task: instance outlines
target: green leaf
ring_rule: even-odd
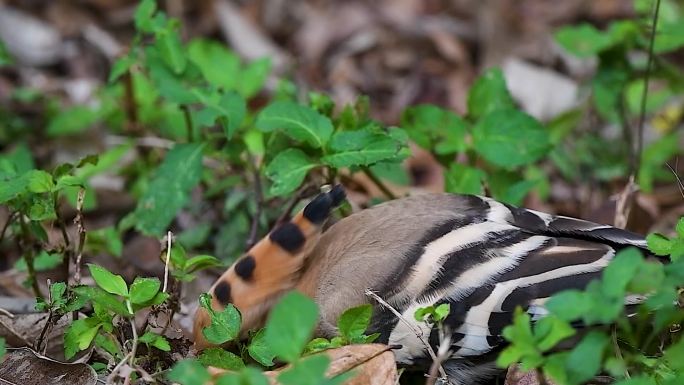
[[[277,378],[279,383],[286,385],[328,385],[339,384],[347,378],[326,379],[325,373],[330,363],[330,358],[324,355],[314,355],[306,358],[295,363],[292,367],[287,370],[282,372]]]
[[[471,167],[458,163],[452,163],[449,167],[449,169],[444,171],[445,191],[450,193],[471,194],[482,194],[482,182],[486,176],[485,172],[477,168]]]
[[[331,341],[325,338],[315,338],[309,341],[305,347],[305,353],[314,353],[325,350],[331,348]]]
[[[684,20],[680,20],[676,22],[664,23],[658,26],[658,31],[656,34],[654,44],[654,53],[659,54],[676,51],[684,46]]]
[[[176,74],[180,74],[186,69],[187,62],[183,47],[177,30],[176,23],[171,22],[167,28],[156,30],[156,45],[161,57],[168,67]]]
[[[35,193],[50,192],[55,186],[52,176],[47,172],[40,170],[31,170],[21,175],[11,178],[5,181],[0,181],[0,204],[16,198],[30,192]]]
[[[287,194],[293,191],[300,186],[309,171],[316,166],[313,160],[308,157],[304,152],[296,148],[289,148],[279,153],[270,163],[265,170],[266,175],[273,183],[270,188],[269,195],[274,196],[279,196]]]
[[[471,118],[479,118],[497,110],[506,110],[514,108],[514,102],[506,86],[506,83],[501,69],[497,68],[491,68],[486,71],[476,80],[469,92],[468,97],[468,113]]]
[[[321,161],[333,167],[338,168],[357,166],[368,166],[384,160],[394,159],[401,160],[402,159],[397,157],[404,145],[383,133],[378,133],[367,130],[347,131],[343,131],[335,133],[330,142],[330,148],[333,153],[322,157]]]
[[[234,92],[228,92],[220,96],[219,100],[215,102],[205,98],[203,101],[206,107],[197,114],[197,123],[199,127],[212,126],[218,119],[223,127],[227,138],[231,139],[236,131],[239,127],[247,113],[246,102],[241,96]]]
[[[568,321],[572,321],[580,318],[590,310],[592,305],[591,301],[583,292],[576,290],[567,290],[553,295],[547,302],[545,306],[550,312],[556,315],[563,320]]]
[[[203,39],[194,39],[188,45],[187,49],[189,58],[198,66],[204,77],[209,83],[215,86],[220,87],[227,91],[236,91],[241,78],[239,57],[232,52],[223,44],[216,41]]]
[[[665,350],[664,357],[672,369],[679,370],[684,369],[684,340],[680,339],[678,342],[670,346]]]
[[[198,255],[187,260],[185,267],[186,272],[191,273],[203,269],[211,267],[221,266],[223,265],[220,260],[215,257],[208,255]]]
[[[211,376],[206,368],[201,364],[199,360],[193,359],[186,359],[175,364],[172,370],[167,375],[168,380],[184,385],[205,385],[211,380]]]
[[[147,235],[161,237],[177,213],[188,201],[190,191],[199,182],[202,170],[202,152],[205,144],[193,143],[191,144],[177,144],[172,150],[168,152],[163,162],[156,171],[145,192],[139,201],[135,211],[136,229]]]
[[[54,117],[50,121],[46,130],[48,136],[53,137],[68,135],[80,134],[94,124],[98,119],[98,115],[95,111],[88,107],[82,106],[75,106],[61,111]]]
[[[41,195],[35,195],[31,197],[30,201],[30,205],[28,215],[29,219],[33,221],[42,221],[47,220],[56,219],[57,217],[55,210],[55,206],[54,197],[52,194],[45,194]]]
[[[452,112],[432,105],[422,105],[409,108],[402,113],[401,125],[407,132],[410,138],[420,146],[429,151],[433,151],[439,155],[446,155],[464,151],[467,147],[466,142],[466,125],[461,118]]]
[[[288,362],[295,362],[300,356],[318,320],[318,309],[316,305],[312,300],[300,293],[296,292],[290,292],[284,296],[272,309],[266,324],[266,332],[265,338],[274,353],[280,358]]]
[[[220,377],[216,380],[216,385],[269,385],[270,383],[268,379],[262,372],[255,368],[249,367],[245,367],[238,373],[229,373],[224,375]]]
[[[624,297],[626,288],[628,284],[637,273],[642,264],[643,258],[638,249],[634,248],[628,248],[619,251],[615,257],[608,266],[604,269],[601,280],[603,293],[612,297]]]
[[[678,221],[676,225],[675,230],[679,238],[684,238],[684,217],[681,217]]]
[[[219,345],[237,338],[240,328],[241,322],[241,316],[239,311],[232,304],[228,304],[222,311],[215,311],[211,306],[211,297],[204,293],[200,298],[200,305],[206,309],[209,313],[211,318],[211,324],[203,329],[202,333],[207,340],[213,344]]]
[[[128,288],[123,278],[119,275],[114,274],[99,266],[94,264],[87,264],[91,275],[99,287],[112,294],[128,297]]]
[[[372,306],[369,304],[364,304],[347,310],[340,316],[337,322],[339,333],[350,341],[355,338],[363,335],[369,325],[372,313]]]
[[[124,302],[121,301],[120,298],[105,291],[98,287],[86,286],[78,286],[71,289],[82,298],[85,298],[115,313],[127,317],[133,316],[128,310]]]
[[[540,350],[544,352],[549,350],[555,346],[561,341],[575,334],[576,330],[567,322],[553,315],[549,315],[538,321],[535,325],[534,332],[537,345]]]
[[[538,121],[523,112],[513,109],[508,110],[497,110],[489,113],[480,120],[474,129],[474,145],[477,152],[490,162],[506,169],[512,169],[524,165],[530,164],[542,158],[550,149],[550,143],[548,134]]]
[[[625,379],[615,382],[614,385],[656,385],[657,383],[655,379],[647,375],[641,375],[641,376],[629,378],[630,379]]]
[[[147,32],[152,32],[153,28],[152,17],[156,10],[156,0],[142,0],[139,5],[136,9],[134,16],[134,21],[136,29],[140,31]]]
[[[140,342],[153,346],[158,349],[167,352],[171,350],[171,346],[164,336],[159,335],[148,331],[139,338]]]
[[[74,321],[69,325],[64,334],[65,359],[70,359],[78,352],[87,349],[95,338],[101,326],[100,321],[92,317]]]
[[[260,364],[264,366],[269,367],[274,365],[273,360],[275,358],[275,354],[272,351],[267,343],[265,336],[265,329],[260,329],[257,333],[252,336],[250,343],[248,346],[248,352],[250,356]]]
[[[558,43],[569,52],[579,57],[589,57],[597,54],[609,48],[614,44],[614,40],[612,36],[608,34],[598,30],[590,24],[585,23],[577,26],[567,26],[560,29],[555,33],[555,38]]]
[[[596,375],[601,367],[603,353],[609,341],[609,336],[597,331],[591,331],[581,341],[568,355],[565,365],[568,378],[572,384],[578,384],[583,383]]]
[[[34,257],[34,269],[37,271],[47,271],[51,270],[55,268],[61,264],[63,260],[63,255],[56,253],[51,254],[45,251],[41,251],[38,255]],[[23,272],[27,271],[26,262],[24,256],[15,262],[14,268],[18,270]]]
[[[2,337],[0,337],[0,362],[1,362],[6,354],[6,343],[4,338]]]
[[[241,95],[248,98],[253,96],[259,92],[262,89],[271,70],[271,58],[262,58],[254,61],[247,65],[242,72],[240,78],[239,88]]]
[[[280,131],[294,139],[305,142],[316,148],[323,148],[332,135],[333,127],[330,119],[318,113],[312,109],[289,101],[277,101],[264,108],[259,114],[255,124],[257,128],[264,132],[270,132],[276,130]]]
[[[161,282],[156,278],[146,278],[136,277],[130,288],[130,299],[132,303],[137,304],[142,304],[147,302],[151,300],[156,296],[159,291],[161,286]]]
[[[436,321],[441,321],[445,319],[448,315],[450,312],[450,304],[448,303],[444,303],[439,305],[435,308],[434,314],[433,316]]]
[[[241,358],[234,354],[221,348],[210,348],[205,350],[200,354],[199,359],[202,364],[206,366],[211,366],[228,370],[239,370],[245,367],[245,365]]]
[[[108,79],[108,83],[113,83],[129,71],[130,67],[136,63],[136,59],[130,54],[128,54],[118,58],[112,66]]]

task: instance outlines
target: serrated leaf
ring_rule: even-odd
[[[332,135],[333,127],[330,119],[322,115],[310,108],[288,101],[277,101],[268,106],[261,111],[258,116],[255,124],[257,128],[264,132],[270,132],[276,130],[280,131],[294,139],[305,142],[315,148],[320,148],[324,147]]]
[[[103,307],[122,316],[129,317],[132,315],[128,310],[125,304],[121,301],[119,297],[109,293],[98,287],[86,286],[78,286],[71,289],[80,297],[84,298],[98,304]]]
[[[279,153],[270,163],[265,170],[265,175],[273,182],[268,193],[273,196],[278,196],[287,194],[299,187],[305,178],[309,170],[313,169],[317,165],[304,152],[296,148],[290,148]]]
[[[314,328],[318,319],[318,309],[315,303],[309,298],[298,292],[290,292],[284,296],[272,309],[266,324],[265,338],[274,353],[280,358],[288,362],[294,362],[299,358]]]
[[[239,311],[232,304],[228,304],[222,311],[217,311],[212,308],[210,296],[203,294],[200,298],[200,305],[206,309],[210,315],[211,321],[210,325],[202,330],[203,335],[211,344],[219,345],[232,340],[238,336],[241,324],[241,316]]]
[[[159,291],[161,286],[161,282],[156,278],[146,278],[136,277],[130,288],[130,299],[132,303],[137,304],[142,304],[147,302],[151,300],[156,296]]]
[[[482,170],[457,163],[452,163],[449,167],[449,169],[444,171],[445,191],[450,193],[471,194],[482,194],[482,182],[487,175]]]
[[[164,336],[159,335],[152,332],[147,332],[140,337],[139,341],[155,347],[160,350],[168,352],[171,350],[171,346]]]
[[[78,352],[87,349],[95,338],[101,325],[96,318],[86,318],[74,321],[69,325],[64,334],[64,340],[65,358],[70,359]]]
[[[491,112],[499,110],[506,110],[514,108],[514,102],[507,88],[505,80],[501,69],[497,68],[493,68],[484,72],[475,82],[471,88],[468,95],[468,116],[475,118],[479,118]]]
[[[128,296],[128,288],[126,283],[123,278],[119,275],[114,274],[99,266],[94,264],[87,264],[91,275],[99,287],[110,293],[126,297]]]
[[[372,306],[368,303],[363,305],[351,308],[342,313],[337,322],[338,330],[341,335],[351,341],[351,340],[364,334],[364,333],[369,325],[372,313]]]
[[[476,151],[492,164],[508,169],[513,169],[520,166],[530,164],[542,158],[551,148],[548,134],[538,121],[523,112],[511,109],[509,110],[497,110],[489,113],[478,122],[473,130],[474,144]]]
[[[241,358],[234,354],[221,348],[210,348],[205,350],[200,354],[199,359],[202,364],[206,366],[210,366],[228,370],[232,370],[236,371],[245,367],[245,365]]]
[[[467,147],[466,142],[466,124],[461,118],[452,112],[432,105],[421,105],[409,108],[402,113],[401,125],[406,131],[411,139],[420,146],[429,151],[433,151],[439,155],[446,155],[464,151]]]
[[[273,359],[275,358],[275,355],[269,346],[266,341],[265,334],[265,329],[261,329],[252,336],[250,343],[248,346],[248,352],[251,357],[259,363],[264,366],[269,367],[274,365]]]
[[[135,211],[136,229],[147,235],[161,237],[179,210],[187,203],[191,189],[195,187],[199,182],[202,170],[202,152],[205,144],[197,143],[177,144],[172,150],[168,152],[163,162],[156,171],[145,192],[139,201]]]
[[[402,143],[396,141],[386,134],[367,130],[359,130],[355,131],[343,131],[335,133],[331,140],[329,145],[333,153],[322,157],[321,161],[333,167],[338,168],[357,166],[369,166],[378,162],[393,159],[400,160],[403,158],[398,156],[403,147]]]

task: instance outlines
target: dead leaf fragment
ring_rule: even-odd
[[[0,382],[12,384],[33,385],[92,385],[97,383],[97,377],[95,372],[88,364],[78,363],[65,363],[53,360],[39,355],[30,349],[26,348],[19,349],[8,349],[8,353],[4,360],[0,365]]]

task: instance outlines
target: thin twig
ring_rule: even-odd
[[[405,317],[375,293],[369,289],[365,289],[365,295],[370,297],[376,300],[379,304],[383,306],[389,310],[412,331],[421,342],[426,348],[433,362],[438,361],[438,357],[429,343],[425,339],[423,335],[422,331],[409,321],[405,319]],[[446,372],[440,363],[439,367],[439,371],[440,375],[446,378],[447,376]]]
[[[78,193],[76,205],[76,216],[73,222],[77,225],[77,229],[79,236],[79,241],[78,248],[76,254],[75,269],[74,280],[76,285],[80,284],[81,276],[81,264],[83,253],[84,246],[86,238],[86,230],[83,223],[83,213],[82,213],[85,196],[85,188],[80,188]]]
[[[671,171],[675,177],[677,181],[677,185],[681,195],[684,197],[684,183],[678,174],[675,168],[674,168],[668,163],[666,163],[667,166]],[[677,157],[675,166],[678,170],[678,159]]]
[[[28,276],[31,286],[35,296],[40,298],[44,298],[42,294],[38,285],[34,263],[34,252],[33,245],[31,241],[31,234],[29,229],[26,223],[23,215],[19,215],[20,221],[20,225],[23,237],[24,243],[23,247],[27,249],[27,252],[24,256],[27,268]]]
[[[363,171],[383,193],[386,197],[392,200],[397,199],[396,195],[391,192],[391,190],[367,167],[363,167]]]
[[[184,118],[187,132],[187,139],[188,143],[193,141],[194,132],[192,118],[190,110],[188,106],[184,104],[181,107],[181,108],[184,114]]]
[[[15,316],[14,314],[7,310],[3,308],[0,308],[0,313],[10,318],[14,318]]]
[[[167,233],[167,243],[166,256],[164,272],[164,279],[162,292],[166,293],[167,289],[169,273],[169,265],[171,253],[173,233],[169,230]]]
[[[448,359],[451,353],[450,351],[451,345],[451,334],[447,333],[445,334],[440,323],[439,327],[440,343],[437,354],[437,359],[432,362],[430,369],[428,373],[428,377],[426,381],[426,385],[434,385],[439,377],[438,376],[439,369],[440,369],[443,362]]]

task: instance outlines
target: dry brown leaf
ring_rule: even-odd
[[[7,355],[4,360],[0,365],[0,382],[10,384],[33,385],[87,385],[96,384],[97,378],[95,371],[88,364],[78,363],[65,363],[53,360],[39,355],[30,349],[26,348],[19,349],[9,349]]]
[[[328,350],[318,354],[325,354],[331,359],[331,363],[326,373],[327,377],[333,377],[353,370],[354,376],[343,384],[348,385],[395,385],[398,375],[394,355],[388,346],[381,344],[365,344],[363,345],[350,345]],[[278,385],[276,378],[282,371],[287,370],[288,366],[276,370],[263,373],[268,377],[271,385]],[[228,372],[226,370],[214,368],[210,368],[210,372],[215,376]]]

